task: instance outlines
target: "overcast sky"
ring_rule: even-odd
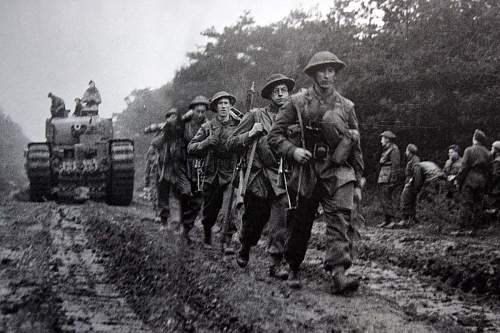
[[[284,17],[294,8],[309,9],[316,6],[324,13],[331,7],[333,0],[177,0],[0,0],[0,106],[12,119],[20,124],[31,139],[40,140],[44,138],[44,123],[49,114],[50,100],[46,97],[49,91],[65,100],[67,109],[74,109],[73,97],[82,96],[89,80],[93,79],[101,93],[103,101],[100,107],[100,115],[108,116],[125,108],[124,98],[135,88],[158,87],[172,79],[176,69],[187,63],[186,52],[193,50],[207,42],[199,33],[214,25],[219,31],[225,26],[235,23],[244,10],[250,10],[259,25],[274,22]]]

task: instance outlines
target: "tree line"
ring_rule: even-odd
[[[480,127],[492,139],[500,139],[500,10],[500,2],[495,0],[360,0],[356,1],[336,0],[327,16],[322,16],[313,11],[294,10],[284,19],[269,25],[257,25],[249,12],[244,13],[235,24],[218,31],[212,28],[201,33],[209,39],[204,47],[188,53],[189,64],[179,69],[172,81],[157,89],[136,90],[128,97],[130,102],[122,114],[118,115],[118,125],[124,132],[140,141],[139,153],[144,151],[149,139],[141,134],[145,124],[161,121],[165,110],[171,107],[185,109],[194,95],[203,94],[209,96],[220,89],[228,90],[238,97],[237,108],[242,109],[247,90],[254,81],[261,88],[267,75],[280,72],[295,78],[298,88],[307,87],[311,83],[302,70],[313,53],[322,50],[330,50],[346,63],[347,67],[338,77],[337,85],[340,92],[354,102],[362,127],[363,145],[368,175],[375,175],[379,150],[378,134],[388,128],[398,135],[397,142],[402,149],[409,141],[418,145],[422,158],[444,163],[448,146],[454,142],[464,148],[470,144],[473,130]],[[256,93],[255,105],[265,105],[265,101]]]
[[[28,142],[28,138],[24,135],[20,126],[14,122],[7,116],[3,112],[0,107],[0,188],[0,192],[10,189],[17,185],[23,184],[26,180],[24,169],[24,161],[23,152]]]

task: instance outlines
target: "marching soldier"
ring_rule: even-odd
[[[185,212],[191,211],[190,200],[192,196],[191,183],[188,175],[187,164],[187,142],[184,137],[185,129],[185,125],[180,113],[174,108],[166,112],[166,121],[161,134],[153,140],[152,144],[154,148],[162,151],[159,160],[159,168],[160,172],[158,190],[158,204],[160,211],[160,218],[165,224],[169,213],[173,225],[177,229],[182,223],[183,231],[182,229],[183,236],[187,243],[191,243],[189,232],[193,226],[196,213],[186,216]]]
[[[268,250],[271,257],[271,264],[269,270],[270,276],[284,279],[288,278],[288,272],[280,269],[283,258],[284,249],[287,232],[286,219],[286,210],[288,206],[287,195],[284,187],[280,186],[280,175],[278,170],[279,162],[270,148],[267,139],[267,135],[275,121],[279,109],[287,99],[295,84],[294,80],[282,74],[271,74],[261,92],[261,96],[271,102],[267,107],[254,109],[247,113],[227,142],[228,148],[232,151],[243,153],[247,151],[247,168],[250,168],[249,179],[246,189],[244,204],[244,211],[242,219],[242,228],[240,236],[241,247],[237,260],[239,267],[244,267],[248,264],[251,247],[257,244],[264,228],[269,220],[270,228],[270,236]],[[252,150],[255,154],[252,157]],[[255,145],[255,150],[251,149]]]
[[[359,138],[358,123],[353,103],[338,93],[334,86],[335,75],[346,65],[330,52],[325,51],[317,53],[311,58],[304,71],[314,82],[311,88],[293,95],[282,107],[268,137],[269,144],[277,153],[295,162],[288,185],[290,192],[296,195],[296,208],[289,220],[289,236],[286,243],[285,256],[291,270],[288,283],[291,288],[301,288],[299,270],[306,252],[316,211],[320,202],[323,207],[326,224],[326,238],[327,246],[323,268],[332,275],[331,292],[335,294],[357,290],[360,282],[346,276],[345,272],[352,264],[354,242],[360,235],[351,221],[355,189],[361,180],[363,168]],[[299,139],[289,135],[290,128],[299,123]]]
[[[476,228],[476,223],[479,222],[483,207],[483,200],[486,192],[490,171],[490,158],[488,149],[486,147],[486,135],[481,131],[476,129],[473,136],[473,145],[465,149],[462,161],[462,165],[457,177],[457,183],[462,196],[461,219],[461,223],[463,227],[471,226]]]
[[[231,109],[237,99],[232,95],[224,91],[219,91],[211,98],[209,107],[212,111],[216,112],[216,116],[211,120],[202,124],[200,128],[188,146],[188,151],[190,155],[202,158],[205,157],[205,172],[203,195],[202,222],[204,230],[204,242],[207,247],[211,247],[212,241],[212,228],[216,222],[219,212],[225,203],[230,202],[229,197],[234,194],[230,192],[232,179],[236,164],[236,156],[228,150],[225,143],[238,124],[238,119],[232,116]],[[229,246],[225,248],[225,254],[234,254],[234,249]],[[229,241],[235,228],[233,227],[229,234],[223,235]],[[224,221],[224,223],[230,223],[233,221]],[[225,209],[229,208],[224,205]]]
[[[201,209],[203,200],[202,191],[203,179],[199,179],[203,170],[197,170],[203,167],[202,159],[192,156],[188,154],[187,159],[188,175],[191,185],[191,197],[185,197],[183,204],[183,217],[186,223],[190,222],[189,229],[191,229],[198,214]],[[206,120],[206,112],[209,106],[209,101],[205,96],[199,95],[194,98],[189,105],[189,111],[181,118],[185,124],[184,133],[184,139],[187,145],[192,140],[200,129],[202,125]]]
[[[384,227],[390,225],[393,221],[396,215],[397,207],[397,187],[399,182],[400,170],[400,154],[398,146],[393,142],[397,135],[390,131],[385,131],[379,135],[381,138],[382,152],[379,163],[380,165],[380,170],[378,179],[378,183],[382,196],[382,205],[384,216],[384,221],[377,227]]]

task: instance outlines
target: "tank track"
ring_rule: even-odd
[[[30,199],[33,201],[42,201],[50,197],[51,185],[50,152],[50,148],[48,144],[44,143],[30,143],[28,147],[26,158],[26,169],[29,181],[29,187]]]
[[[110,185],[108,195],[108,203],[115,205],[129,205],[131,202],[133,197],[134,183],[134,148],[132,140],[113,140],[110,147],[111,163]]]

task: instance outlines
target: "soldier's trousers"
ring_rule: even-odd
[[[158,204],[160,217],[165,221],[169,218],[172,224],[178,224],[182,223],[183,227],[189,230],[193,227],[196,217],[201,208],[202,199],[200,193],[193,196],[182,194],[178,191],[174,185],[167,181],[163,180],[158,183]]]
[[[400,198],[401,206],[401,211],[403,218],[414,217],[416,214],[416,205],[418,193],[412,181],[406,183],[401,194],[401,200]]]
[[[298,207],[293,213],[289,215],[289,236],[286,244],[285,253],[285,257],[292,270],[298,270],[304,259],[307,249],[315,216],[319,203],[323,206],[326,225],[326,250],[324,262],[324,266],[325,270],[330,271],[340,266],[346,269],[351,266],[355,249],[353,243],[359,239],[359,233],[357,229],[351,222],[353,205],[354,183],[350,182],[338,188],[333,195],[329,195],[323,187],[319,183],[316,187],[311,198],[300,197]]]
[[[252,247],[257,244],[261,236],[263,230],[267,223],[269,223],[269,234],[268,253],[276,257],[283,257],[285,244],[288,232],[287,225],[287,210],[288,206],[286,193],[276,197],[271,189],[270,191],[271,195],[267,197],[260,197],[248,192],[245,197],[245,208],[242,219],[242,224],[240,236],[240,241],[243,247]]]
[[[483,200],[486,193],[487,184],[485,176],[475,171],[470,171],[465,180],[461,190],[462,205],[460,214],[461,224],[466,227],[470,226],[474,226],[479,223],[483,214]]]
[[[398,187],[396,183],[382,183],[378,185],[382,196],[381,199],[382,209],[386,219],[393,219],[396,215],[398,208],[398,195],[397,193]]]
[[[216,179],[213,184],[205,183],[204,188],[203,195],[202,224],[205,229],[210,229],[214,226],[218,219],[223,223],[226,215],[227,209],[232,193],[230,193],[231,184],[220,185]],[[228,236],[233,234],[236,229],[233,218],[229,222]],[[235,212],[232,212],[234,218]]]

